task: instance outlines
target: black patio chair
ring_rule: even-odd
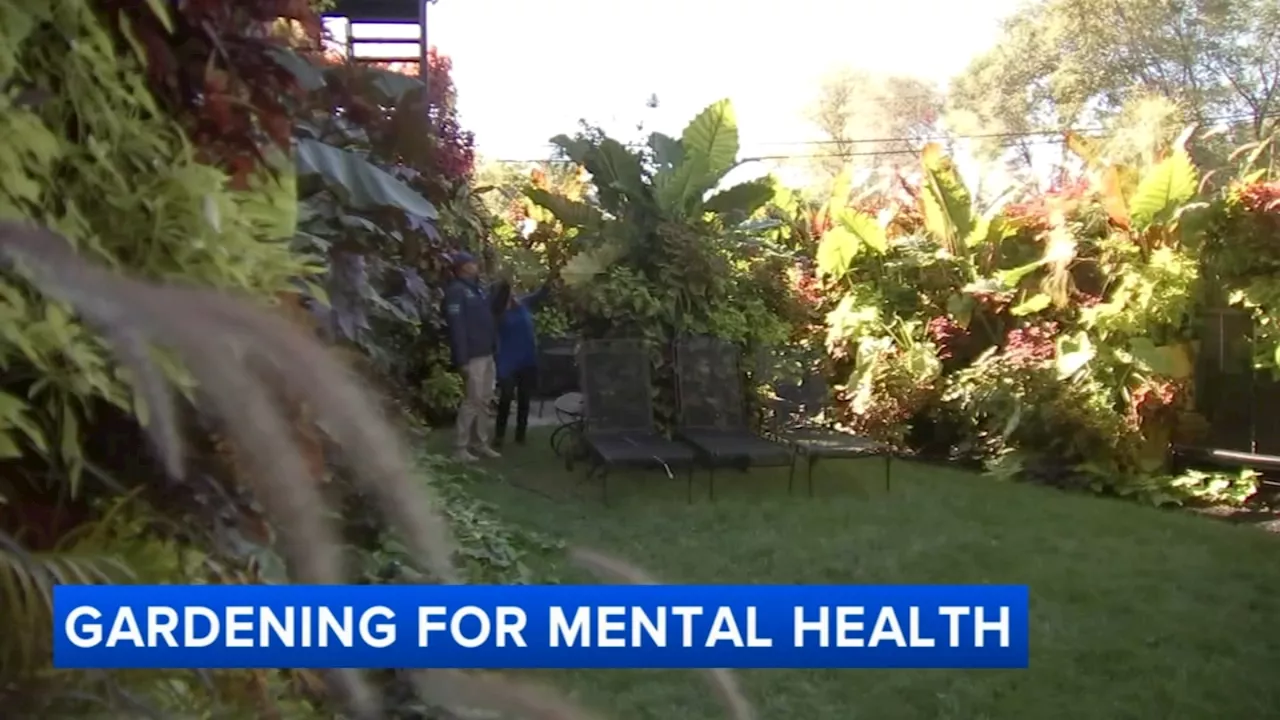
[[[607,480],[609,470],[619,467],[644,468],[660,467],[674,480],[673,468],[686,470],[687,500],[692,503],[693,469],[697,459],[694,449],[659,434],[654,423],[649,354],[644,340],[587,340],[579,346],[578,364],[581,374],[582,412],[579,440],[589,465],[587,480],[598,474],[601,480],[603,501],[608,503]]]
[[[567,393],[579,391],[579,371],[576,365],[576,348],[578,340],[572,337],[549,337],[539,340],[539,369],[537,386],[533,396],[538,402],[538,414],[543,415],[546,402],[556,400]]]
[[[719,468],[779,467],[793,464],[794,449],[784,443],[767,438],[752,429],[748,417],[739,350],[733,343],[712,337],[700,336],[679,339],[675,346],[678,405],[675,437],[694,446],[700,462],[709,470],[709,496],[714,499],[715,471]]]
[[[791,445],[795,451],[795,459],[788,478],[788,494],[793,491],[797,465],[802,464],[806,467],[806,480],[809,497],[814,495],[813,469],[822,459],[855,459],[879,456],[884,458],[885,491],[890,491],[893,453],[893,448],[887,444],[838,429],[830,417],[831,405],[830,389],[819,368],[807,367],[803,377],[792,379],[778,379],[769,384],[774,396],[767,402],[771,413],[770,431],[776,438]]]

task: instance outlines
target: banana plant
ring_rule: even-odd
[[[650,134],[646,147],[636,152],[609,136],[593,138],[558,135],[550,140],[572,161],[586,169],[592,177],[593,191],[586,200],[575,200],[535,186],[525,189],[530,200],[553,214],[566,229],[576,230],[581,250],[569,260],[561,275],[569,285],[581,284],[616,264],[651,253],[664,224],[696,224],[722,231],[739,226],[774,197],[776,186],[773,177],[756,178],[713,193],[727,175],[739,165],[739,136],[732,105],[726,98],[707,107],[686,126],[679,139],[657,132]]]

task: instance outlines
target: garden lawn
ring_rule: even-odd
[[[598,486],[577,485],[582,469],[570,476],[551,454],[545,431],[531,433],[530,444],[485,464],[500,476],[480,482],[474,492],[498,505],[505,520],[634,561],[664,581],[686,583],[1028,583],[1031,594],[1031,669],[1022,671],[786,670],[742,671],[742,679],[763,720],[981,720],[985,719],[1174,720],[1276,717],[1280,712],[1280,570],[1280,537],[1187,514],[1034,487],[999,483],[957,470],[896,462],[892,492],[885,493],[881,466],[874,459],[819,464],[817,498],[786,496],[786,469],[718,473],[716,501],[707,501],[705,474],[698,478],[693,506],[685,505],[684,483],[655,472],[612,477],[610,507],[600,504]],[[660,671],[536,672],[613,719],[693,720],[724,717],[693,673]],[[558,557],[539,568],[566,582],[585,580]],[[447,432],[430,438],[445,448]]]

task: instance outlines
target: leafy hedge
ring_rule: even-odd
[[[1171,443],[1203,441],[1207,424],[1194,399],[1199,314],[1230,302],[1250,309],[1258,324],[1262,367],[1280,365],[1274,244],[1280,189],[1247,168],[1222,191],[1202,191],[1204,175],[1190,157],[1191,132],[1152,151],[1124,153],[1102,142],[1068,134],[1065,141],[1084,169],[1043,194],[1015,188],[990,202],[977,202],[949,157],[936,144],[924,148],[915,178],[899,175],[880,185],[854,188],[847,175],[837,180],[830,196],[815,201],[764,178],[715,192],[723,176],[736,165],[737,135],[730,105],[720,101],[701,113],[678,139],[653,132],[645,142],[627,146],[593,129],[552,139],[590,180],[587,186],[539,172],[525,182],[526,205],[514,200],[504,211],[512,224],[533,220],[510,257],[533,255],[562,266],[566,285],[558,309],[585,337],[646,337],[660,350],[682,333],[717,335],[773,356],[776,364],[818,339],[836,391],[837,420],[849,428],[921,454],[983,464],[991,473],[1141,498],[1152,503],[1241,502],[1257,489],[1253,473],[1174,473],[1169,465]],[[654,357],[659,412],[671,417],[670,359],[660,352]]]

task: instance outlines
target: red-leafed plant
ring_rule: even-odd
[[[171,4],[166,24],[151,8],[152,3],[103,0],[104,17],[122,19],[122,36],[133,37],[146,55],[147,76],[153,94],[166,110],[180,122],[206,162],[225,168],[239,187],[263,159],[267,146],[289,147],[293,122],[293,109],[301,93],[297,77],[275,58],[281,47],[292,45],[306,52],[320,46],[321,22],[306,0],[194,0]]]

